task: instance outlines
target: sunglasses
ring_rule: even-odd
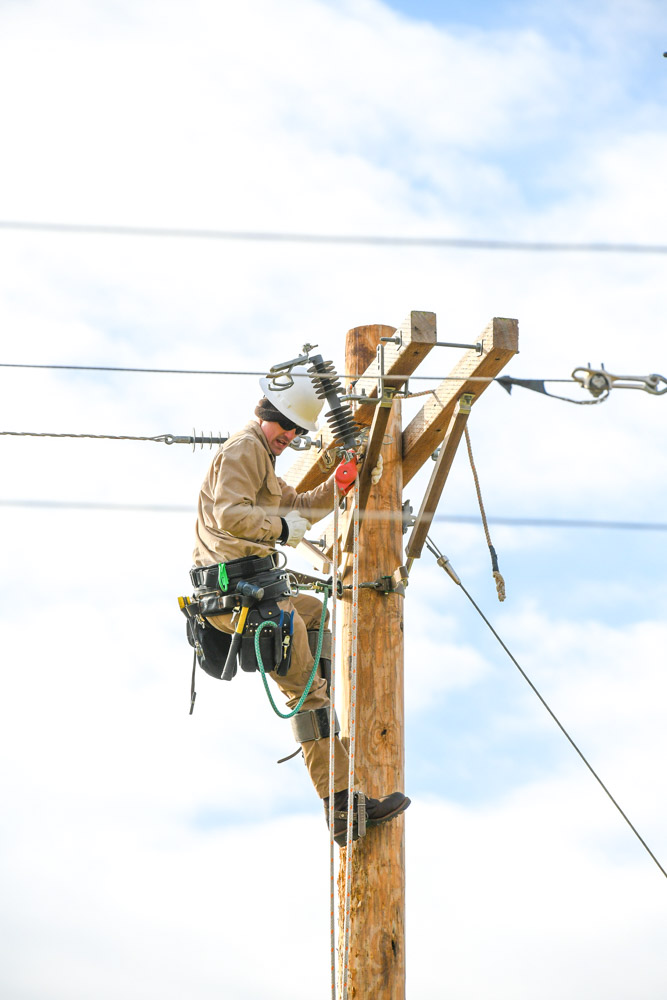
[[[297,436],[303,436],[307,433],[306,429],[301,427],[295,423],[286,419],[281,417],[279,423],[282,429],[287,432],[294,430]]]

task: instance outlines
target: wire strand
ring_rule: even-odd
[[[165,504],[149,503],[143,504],[118,502],[57,500],[22,498],[0,499],[0,507],[18,507],[33,508],[120,511],[131,511],[153,513],[193,513],[196,508],[192,505]],[[667,522],[626,522],[555,519],[519,518],[492,516],[488,518],[489,523],[513,527],[540,527],[656,531],[667,531]],[[477,525],[479,520],[478,515],[454,515],[436,514],[433,518],[433,522]],[[366,517],[391,517],[392,515],[379,512],[366,512]]]
[[[430,248],[550,253],[667,254],[667,245],[596,241],[590,242],[521,241],[517,240],[465,238],[458,237],[343,234],[221,230],[213,229],[108,225],[102,224],[79,224],[35,222],[14,220],[0,220],[0,230],[68,234],[216,240],[222,241],[284,243],[361,246]]]
[[[150,368],[94,365],[18,363],[0,362],[0,368],[16,368],[45,370],[92,371],[124,373],[173,374],[220,376],[237,377],[266,377],[266,371],[215,370]],[[474,376],[411,375],[409,381],[449,381],[491,383],[500,380],[496,377]],[[546,379],[540,380],[546,383],[581,384],[576,380],[568,378],[565,379]],[[366,373],[347,373],[338,377],[353,380],[363,378]],[[311,378],[307,373],[292,372],[292,378]],[[431,393],[435,390],[428,390],[423,393],[408,394],[412,397]]]
[[[618,811],[663,875],[667,878],[667,873],[636,828],[585,756],[516,659],[460,580],[458,582],[461,589],[512,661],[541,703],[592,775]]]

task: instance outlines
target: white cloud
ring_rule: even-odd
[[[663,141],[656,123],[662,84],[643,85],[638,67],[657,20],[658,5],[616,3],[551,11],[563,33],[550,34],[539,19],[522,32],[446,31],[392,13],[379,3],[193,4],[141,4],[4,5],[2,12],[3,137],[0,217],[254,230],[420,233],[662,242]],[[195,715],[187,716],[191,659],[175,597],[188,588],[192,517],[2,508],[3,800],[3,926],[10,957],[3,971],[5,992],[36,1000],[98,996],[313,996],[328,985],[328,878],[324,821],[300,761],[274,766],[293,746],[289,726],[272,716],[256,677],[241,677],[227,688],[200,676]],[[3,360],[254,371],[314,341],[342,368],[344,330],[362,322],[398,323],[414,307],[437,311],[440,339],[474,341],[493,314],[519,317],[522,347],[510,374],[559,378],[590,359],[624,375],[666,370],[659,317],[665,312],[662,258],[527,255],[1,233]],[[458,996],[654,998],[665,991],[657,928],[664,922],[660,875],[569,748],[541,763],[562,739],[521,679],[507,680],[500,650],[463,606],[462,594],[425,558],[415,567],[407,598],[406,683],[414,768],[426,768],[420,727],[429,706],[467,705],[451,743],[533,760],[531,782],[509,780],[464,808],[453,793],[414,802],[407,819],[410,995],[431,997],[436,975]],[[508,577],[508,603],[492,609],[502,634],[652,845],[662,854],[663,536],[633,561],[630,536],[574,543],[541,531],[491,529]],[[511,398],[492,386],[475,405],[470,428],[488,514],[661,520],[665,481],[663,399],[619,390],[601,407],[574,407],[515,389]],[[43,372],[0,369],[0,429],[146,434],[235,429],[255,400],[255,379]],[[2,438],[3,497],[193,504],[210,456],[178,446]],[[482,529],[438,526],[435,536],[487,609],[495,596]],[[444,494],[442,512],[476,511],[467,459],[460,454]],[[298,980],[284,959],[283,934],[296,926],[304,943]],[[440,349],[421,365],[421,374],[447,374],[457,353]],[[417,507],[425,476],[406,491]],[[587,398],[574,386],[552,385],[552,391]]]

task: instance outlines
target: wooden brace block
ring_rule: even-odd
[[[483,348],[481,356],[474,350],[467,351],[447,379],[443,380],[403,432],[403,484],[406,485],[439,446],[445,437],[457,401],[463,393],[473,393],[477,399],[490,383],[518,351],[518,320],[495,317],[482,334]]]
[[[412,311],[395,333],[401,339],[399,344],[388,342],[383,345],[385,385],[396,389],[400,388],[432,348],[437,340],[436,317],[434,313],[421,311]],[[377,398],[378,380],[380,373],[380,363],[378,356],[356,382],[353,389],[355,396],[364,394],[371,398]],[[356,403],[356,415],[360,416],[362,411],[372,409],[368,404]]]
[[[306,558],[321,574],[328,575],[331,571],[331,561],[325,554],[321,548],[304,538],[299,543],[295,551]]]
[[[437,338],[435,313],[414,310],[399,328],[401,344],[388,343],[384,345],[385,384],[395,388],[403,384],[433,347]],[[284,475],[284,481],[300,492],[311,490],[326,480],[333,469],[326,466],[326,452],[334,443],[327,423],[322,420],[322,451],[312,448],[302,453]],[[354,385],[354,394],[360,394],[363,387],[370,398],[377,397],[379,366],[376,358]],[[361,409],[373,412],[376,406],[361,403],[357,412],[361,423]]]

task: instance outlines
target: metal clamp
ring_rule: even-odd
[[[295,437],[288,447],[296,451],[303,451],[308,450],[313,447],[317,447],[318,451],[322,451],[323,445],[322,435],[318,438],[313,440],[307,435]]]
[[[382,575],[376,581],[360,583],[358,589],[373,589],[385,595],[395,593],[404,596],[405,592],[405,584],[407,580],[407,567],[401,566],[391,575]],[[352,585],[348,584],[343,587],[344,590],[352,589]]]
[[[595,369],[589,364],[584,368],[583,366],[573,369],[572,378],[578,382],[596,398],[609,393],[612,388],[625,388],[645,391],[654,395],[661,395],[667,392],[667,378],[655,373],[645,376],[614,375],[606,370],[602,364],[599,369]]]

